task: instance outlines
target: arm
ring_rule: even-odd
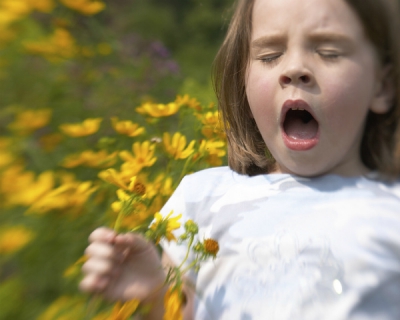
[[[164,285],[166,275],[165,273],[166,267],[172,266],[172,261],[165,255],[160,258],[155,246],[139,235],[131,233],[118,235],[112,230],[104,228],[98,228],[89,237],[90,244],[84,253],[88,256],[87,262],[83,265],[82,269],[85,275],[80,284],[81,291],[92,293],[98,293],[107,299],[113,301],[117,300],[122,301],[137,299],[141,301],[145,304],[149,303],[153,306],[150,312],[143,320],[155,320],[162,319],[164,312],[164,296],[167,289]],[[184,290],[187,298],[187,302],[184,307],[185,319],[191,319],[194,291],[190,286],[185,286]]]

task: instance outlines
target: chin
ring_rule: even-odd
[[[286,166],[288,167],[279,166],[276,172],[282,173],[286,173],[296,175],[302,177],[315,177],[330,173],[330,169],[321,169],[315,168],[315,166],[311,167],[307,166],[299,166],[296,165],[292,166]]]

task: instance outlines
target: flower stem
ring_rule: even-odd
[[[192,234],[191,233],[190,238],[187,248],[187,251],[185,257],[179,266],[178,269],[181,269],[184,264],[187,260],[189,256],[190,250],[194,239],[194,235]]]
[[[122,220],[122,218],[123,214],[121,210],[118,214],[117,218],[114,225],[114,231],[118,232],[120,229],[121,224]]]
[[[87,312],[86,312],[84,320],[92,320],[95,315],[98,309],[100,302],[101,301],[99,296],[97,295],[92,295],[89,299],[87,305]]]
[[[192,155],[188,157],[185,163],[179,178],[178,181],[180,181],[184,176],[187,172],[186,173],[189,164],[193,157],[193,153]]]
[[[166,168],[165,172],[165,176],[168,176],[170,174],[171,170],[172,163],[174,160],[172,156],[171,158],[169,158]]]
[[[181,275],[183,275],[194,266],[196,265],[197,261],[198,260],[195,260],[191,262],[185,269],[181,270]]]

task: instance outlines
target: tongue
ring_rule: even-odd
[[[299,118],[289,118],[286,122],[285,120],[284,129],[286,133],[290,138],[297,139],[310,139],[314,138],[317,134],[318,128],[318,124],[316,120],[314,119],[309,120],[311,121],[305,122]]]

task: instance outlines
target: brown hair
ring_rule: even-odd
[[[246,70],[249,60],[250,43],[252,28],[252,13],[255,0],[238,0],[226,37],[215,59],[213,69],[213,79],[228,143],[228,163],[233,170],[241,174],[254,175],[271,172],[274,168],[275,162],[266,146],[251,114],[245,91],[245,82]],[[367,117],[361,148],[361,159],[367,167],[389,177],[395,177],[400,175],[400,85],[400,43],[397,38],[400,33],[399,22],[400,13],[397,6],[396,0],[345,0],[358,15],[364,27],[366,34],[375,47],[382,64],[392,66],[391,76],[395,87],[395,99],[389,112],[385,114],[377,114],[370,112]]]

